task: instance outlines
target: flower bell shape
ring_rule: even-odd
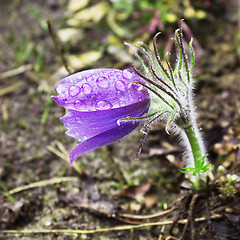
[[[77,157],[83,154],[88,153],[99,147],[113,142],[123,137],[132,131],[139,125],[139,121],[124,121],[119,125],[117,120],[125,118],[141,118],[148,110],[150,103],[148,92],[145,88],[136,84],[131,84],[135,81],[145,83],[140,77],[128,69],[121,70],[113,69],[94,69],[76,73],[65,78],[57,85],[56,89],[59,95],[52,97],[57,104],[67,109],[67,113],[60,119],[68,130],[66,134],[74,138],[80,142],[71,152],[69,157],[71,165]]]

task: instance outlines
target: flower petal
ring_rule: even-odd
[[[73,137],[79,141],[84,141],[90,138],[103,132],[108,130],[117,125],[117,121],[121,118],[132,117],[143,115],[147,110],[149,106],[149,100],[146,100],[124,107],[113,109],[100,111],[86,112],[81,112],[73,110],[68,110],[65,116],[60,119],[68,130],[66,134]]]
[[[137,84],[132,84],[129,88],[129,84],[134,81],[142,81],[138,75],[132,73],[129,69],[120,70],[112,69],[96,69],[94,70],[90,70],[77,73],[67,77],[61,81],[57,87],[57,91],[61,94],[58,96],[53,96],[54,101],[63,107],[77,111],[86,112],[92,111],[107,110],[122,107],[129,105],[148,99],[149,97],[146,89],[143,88]]]
[[[69,157],[70,161],[70,165],[72,165],[73,161],[78,157],[83,154],[88,153],[99,147],[113,142],[123,137],[128,134],[133,130],[139,125],[139,122],[125,122],[120,125],[121,126],[116,125],[116,126],[89,139],[79,144],[74,148],[72,150]]]
[[[119,127],[117,121],[122,118],[143,116],[148,110],[150,103],[148,91],[137,84],[131,83],[135,81],[144,82],[141,78],[128,69],[121,70],[111,69],[95,69],[77,73],[67,77],[60,82],[57,87],[58,96],[53,96],[54,101],[60,105],[68,109],[66,115],[60,118],[68,130],[66,134],[73,137],[82,142],[75,147],[71,152],[70,157],[71,164],[76,158],[84,153],[88,153],[92,151],[96,148],[113,142],[125,136],[138,126],[139,122],[135,121],[122,122]]]
[[[68,91],[69,87],[73,86],[73,85],[77,84],[83,80],[88,76],[92,75],[97,74],[104,71],[107,72],[107,71],[111,71],[112,69],[103,68],[101,69],[95,69],[83,71],[70,75],[66,77],[62,80],[59,83],[56,88],[58,94],[63,94]]]

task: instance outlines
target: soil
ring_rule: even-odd
[[[197,62],[195,67],[196,79],[195,99],[198,113],[198,123],[206,143],[210,161],[214,165],[213,179],[209,179],[208,188],[204,192],[194,190],[179,171],[183,166],[183,152],[175,136],[166,134],[162,123],[152,126],[142,151],[137,160],[132,159],[138,148],[141,137],[140,131],[135,131],[120,141],[95,151],[78,159],[72,168],[66,161],[69,153],[75,143],[73,139],[64,134],[65,128],[58,118],[64,114],[64,110],[52,101],[50,96],[56,94],[54,89],[57,83],[64,75],[60,58],[56,52],[45,23],[42,19],[54,19],[54,28],[58,29],[65,21],[64,17],[66,1],[39,1],[2,1],[0,12],[0,72],[5,73],[10,70],[23,66],[30,69],[18,74],[0,74],[0,181],[0,239],[140,239],[239,239],[240,233],[240,174],[240,64],[238,30],[237,20],[232,13],[234,9],[225,9],[212,15],[213,19],[204,20],[201,25],[192,24],[191,29],[201,46],[202,51],[196,53]],[[21,46],[25,49],[34,49],[30,55],[25,58]],[[234,183],[227,180],[227,174],[239,177]],[[20,230],[26,231],[17,233],[9,230]],[[86,34],[92,35],[91,31],[86,30]],[[43,51],[42,62],[37,60],[41,57]]]

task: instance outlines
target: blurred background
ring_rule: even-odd
[[[177,170],[183,166],[182,150],[174,136],[168,136],[161,124],[153,125],[137,161],[133,161],[133,157],[139,146],[141,135],[137,130],[119,142],[95,151],[78,159],[73,167],[68,166],[68,153],[77,142],[64,134],[66,130],[59,118],[64,115],[64,109],[56,105],[50,97],[56,95],[55,88],[58,82],[68,74],[55,47],[48,29],[47,19],[51,22],[52,29],[59,47],[72,73],[92,68],[130,68],[130,62],[134,60],[133,53],[124,45],[124,41],[136,44],[143,42],[152,47],[152,38],[157,32],[161,32],[158,41],[158,49],[163,60],[166,52],[171,52],[173,65],[175,49],[172,39],[180,19],[186,20],[182,23],[184,38],[187,44],[193,36],[196,61],[195,65],[196,99],[199,115],[199,124],[207,145],[210,159],[216,169],[222,165],[225,172],[238,175],[240,159],[240,83],[240,0],[118,0],[45,0],[39,1],[15,0],[11,1],[0,0],[0,229],[95,229],[136,222],[134,218],[123,216],[123,212],[134,214],[150,214],[168,209],[179,198],[180,186],[185,177]],[[108,232],[104,234],[81,234],[68,236],[57,233],[53,234],[39,235],[39,239],[69,239],[165,239],[168,233],[161,235],[161,227],[142,230]],[[233,190],[226,193],[229,188],[228,183],[224,177],[217,193],[234,199],[239,193],[240,187],[234,185]],[[213,232],[217,236],[228,237],[228,224],[224,233]],[[27,236],[16,234],[18,239],[30,239],[35,235]],[[12,239],[13,235],[0,234],[5,239]],[[179,226],[173,235],[178,236],[182,232]],[[114,217],[118,212],[124,220],[120,220]],[[200,235],[204,240],[207,235],[204,231]]]

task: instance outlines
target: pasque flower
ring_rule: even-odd
[[[132,84],[133,81],[144,83],[140,77],[128,69],[121,70],[111,69],[94,69],[76,73],[65,78],[57,85],[56,89],[59,95],[52,97],[57,104],[67,109],[66,115],[60,118],[68,130],[66,134],[76,139],[80,142],[70,153],[70,165],[78,156],[92,151],[96,148],[113,142],[123,137],[132,131],[139,125],[139,121],[125,121],[120,124],[117,120],[127,118],[137,118],[143,116],[148,110],[150,103],[148,91],[144,88],[136,84]]]
[[[192,180],[196,188],[200,188],[201,182],[206,180],[206,174],[201,174],[208,171],[210,166],[207,162],[204,145],[199,131],[197,127],[196,117],[193,99],[193,89],[194,85],[193,74],[194,54],[191,40],[189,44],[189,54],[186,53],[182,35],[182,29],[180,28],[175,31],[175,41],[177,52],[177,56],[175,68],[171,66],[167,56],[166,60],[167,68],[162,64],[157,48],[156,41],[158,34],[154,37],[153,44],[153,51],[143,43],[140,48],[127,43],[125,44],[133,49],[138,60],[138,66],[131,64],[135,74],[128,69],[123,70],[107,69],[98,69],[85,71],[68,76],[59,83],[57,87],[58,96],[52,98],[60,105],[68,109],[66,115],[60,119],[68,129],[66,133],[81,142],[70,152],[70,164],[79,156],[96,148],[115,141],[126,135],[138,126],[140,120],[148,120],[144,127],[148,127],[149,124],[159,119],[166,123],[166,133],[171,132],[177,134],[181,138],[185,151],[186,167],[181,171],[186,173],[191,172],[196,176],[197,180]]]

